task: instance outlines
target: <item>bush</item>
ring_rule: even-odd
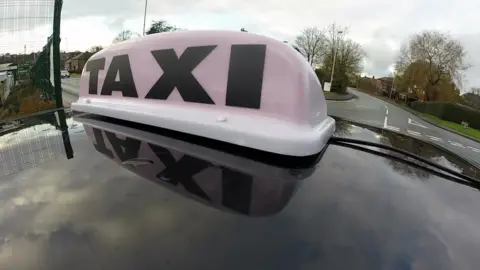
[[[349,80],[347,76],[345,74],[337,73],[339,74],[335,74],[333,82],[330,87],[330,92],[335,92],[340,94],[344,94],[347,92],[346,90],[349,84]],[[325,82],[330,82],[330,74],[329,74],[323,69],[316,69],[315,72],[323,88]]]
[[[377,88],[375,79],[364,77],[362,77],[358,79],[358,88],[366,92],[371,93],[375,93],[377,92]]]
[[[469,123],[469,127],[477,129],[480,129],[480,111],[464,106],[452,103],[444,102],[421,102],[417,101],[410,104],[411,108],[420,112],[429,114],[437,117],[443,120],[454,122],[460,124],[464,121]]]
[[[315,72],[319,80],[321,85],[322,85],[322,90],[324,87],[324,82],[328,80],[329,80],[328,73],[327,75],[323,69],[315,69]]]
[[[43,92],[31,85],[27,84],[21,84],[14,87],[11,93],[2,105],[0,109],[0,120],[6,119],[12,117],[24,116],[44,110],[52,109],[56,108],[55,102],[49,99],[42,96]]]

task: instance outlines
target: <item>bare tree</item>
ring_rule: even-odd
[[[475,95],[476,95],[480,96],[480,87],[472,87],[470,90],[470,92],[474,94]]]
[[[348,38],[347,39],[348,29],[344,27],[340,27],[332,23],[327,29],[327,35],[325,44],[323,62],[323,69],[325,73],[330,75],[332,70],[334,57],[336,52],[335,63],[334,81],[340,82],[341,91],[345,90],[347,84],[359,75],[363,69],[363,60],[366,54],[360,44]]]
[[[302,55],[304,55],[309,63],[313,66],[321,61],[325,52],[324,46],[326,41],[326,39],[324,31],[316,27],[313,27],[304,29],[300,35],[296,37],[295,44],[299,49]]]
[[[129,30],[123,30],[117,35],[113,41],[114,44],[122,42],[130,39],[136,37],[140,36],[139,35],[138,33],[135,33]]]
[[[95,46],[90,47],[89,52],[94,53],[95,53],[103,49],[103,47],[99,45],[95,45]]]
[[[438,90],[437,85],[443,81],[452,82],[458,86],[462,86],[464,71],[468,69],[469,65],[465,61],[466,52],[463,46],[456,40],[447,34],[436,31],[427,31],[413,35],[406,43],[402,44],[396,63],[396,70],[402,74],[410,65],[417,61],[421,61],[427,63],[427,72],[425,85],[421,86],[425,93],[425,100],[431,100],[431,97],[435,95]]]

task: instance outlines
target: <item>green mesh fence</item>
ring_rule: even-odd
[[[51,47],[53,43],[53,36],[51,36],[41,52],[39,53],[37,58],[35,62],[30,69],[28,74],[30,83],[39,90],[42,96],[47,100],[55,101],[55,94],[54,87],[51,80]]]
[[[23,117],[41,111],[62,107],[61,99],[57,105],[53,76],[54,72],[52,60],[53,52],[51,48],[55,42],[59,43],[59,39],[54,38],[60,34],[54,32],[56,22],[59,27],[60,20],[55,18],[57,12],[59,17],[62,2],[54,0],[0,0],[0,94],[1,98],[0,121],[18,117]]]
[[[0,172],[0,177],[7,176],[27,168],[33,167],[55,159],[59,154],[64,154],[69,158],[73,158],[73,151],[70,142],[65,112],[63,108],[60,75],[60,16],[62,5],[62,0],[0,0]]]

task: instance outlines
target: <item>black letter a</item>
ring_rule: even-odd
[[[124,97],[138,97],[138,96],[134,82],[128,55],[122,55],[114,56],[107,72],[101,92],[101,95],[111,95],[113,91],[121,91]],[[119,76],[119,82],[115,81],[118,72]]]

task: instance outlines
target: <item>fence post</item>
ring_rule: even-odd
[[[65,149],[67,159],[73,158],[73,149],[70,140],[68,131],[68,127],[66,121],[65,111],[63,109],[63,104],[60,69],[60,33],[61,15],[61,11],[63,3],[63,0],[55,0],[54,7],[53,30],[53,52],[51,52],[53,55],[54,83],[55,100],[56,106],[59,110],[58,111],[59,122]]]

